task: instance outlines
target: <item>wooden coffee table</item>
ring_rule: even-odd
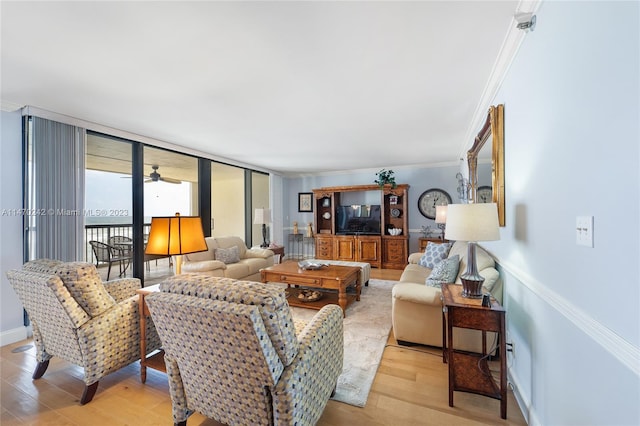
[[[287,300],[290,306],[294,306],[315,309],[320,309],[327,304],[334,303],[341,307],[345,317],[347,306],[354,301],[360,301],[361,286],[359,276],[361,268],[359,267],[328,265],[317,270],[306,270],[299,268],[297,262],[286,262],[268,267],[261,270],[261,279],[263,283],[271,282],[284,283],[297,288],[288,288],[289,295]],[[299,288],[297,286],[322,290],[334,290],[332,291],[323,291],[322,298],[314,302],[303,302],[298,299]],[[351,285],[355,286],[355,294],[348,294],[346,290]]]

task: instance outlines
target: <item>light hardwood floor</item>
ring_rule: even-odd
[[[171,405],[165,373],[149,370],[146,384],[140,383],[138,363],[134,363],[102,379],[96,395],[90,404],[80,406],[78,401],[84,386],[81,369],[55,358],[42,378],[34,381],[31,377],[36,364],[34,347],[30,339],[0,348],[0,371],[2,380],[0,392],[1,406],[0,424],[4,426],[17,425],[126,425],[139,426],[172,424]],[[443,364],[440,350],[424,346],[406,347],[398,346],[391,332],[366,405],[361,408],[330,400],[318,424],[319,426],[349,425],[353,426],[392,425],[527,425],[510,391],[508,397],[508,420],[502,420],[499,415],[499,401],[476,395],[456,392],[454,396],[455,407],[448,407],[448,380],[447,365]],[[372,269],[372,278],[397,280],[401,271]],[[188,421],[189,425],[213,426],[219,424],[196,413]]]

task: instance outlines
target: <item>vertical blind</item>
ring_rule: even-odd
[[[29,117],[27,131],[25,163],[26,174],[25,197],[25,207],[26,239],[28,259],[47,258],[69,261],[82,260],[84,243],[84,201],[85,151],[86,131],[82,128],[36,117]]]

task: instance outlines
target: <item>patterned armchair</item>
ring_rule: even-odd
[[[83,367],[85,387],[80,403],[85,404],[92,400],[101,378],[140,359],[140,340],[137,290],[141,282],[137,279],[123,279],[102,283],[95,266],[89,263],[75,262],[66,263],[54,260],[41,259],[26,263],[21,270],[8,271],[7,276],[28,314],[32,325],[34,341],[37,351],[37,365],[32,379],[38,379],[43,376],[52,357],[57,356],[73,364]],[[160,347],[160,340],[151,321],[147,325],[147,349],[151,352]]]
[[[343,365],[343,313],[337,305],[327,305],[316,314],[308,324],[294,323],[282,288],[275,285],[193,274],[184,274],[167,279],[160,286],[160,292],[150,294],[145,298],[163,344],[173,408],[173,417],[175,425],[186,425],[187,416],[194,411],[228,425],[315,425],[334,390]]]

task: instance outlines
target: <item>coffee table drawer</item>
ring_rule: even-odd
[[[291,277],[281,275],[278,280],[279,282],[288,283],[290,282],[297,285],[305,285],[322,286],[322,279],[318,278],[308,277],[303,276]]]

